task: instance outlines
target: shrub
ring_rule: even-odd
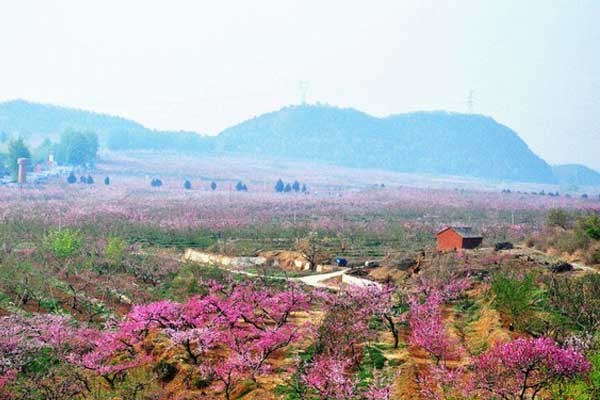
[[[551,238],[550,245],[560,252],[572,253],[580,249],[584,249],[588,247],[590,240],[581,230],[575,230],[573,231],[567,231],[558,233],[555,237]]]
[[[508,316],[513,322],[517,329],[528,329],[538,320],[536,312],[541,310],[541,306],[544,298],[544,291],[536,286],[536,276],[532,273],[526,274],[521,277],[514,277],[501,273],[495,275],[492,280],[492,289],[494,296],[494,304],[497,309]]]
[[[600,274],[592,273],[577,278],[569,277],[559,277],[553,276],[547,279],[548,293],[548,304],[552,311],[562,317],[565,322],[573,328],[582,331],[592,333],[600,327]]]
[[[600,244],[597,244],[589,248],[585,256],[585,261],[590,264],[600,264]]]
[[[577,229],[582,231],[590,238],[594,240],[600,240],[600,215],[593,215],[583,219],[579,220],[577,225]]]
[[[572,218],[570,214],[566,210],[560,209],[552,209],[547,212],[546,218],[546,225],[552,227],[557,226],[567,230],[571,226],[572,222]]]
[[[83,237],[80,231],[66,228],[68,229],[62,229],[50,231],[46,237],[46,242],[54,255],[59,258],[67,258],[73,255],[77,252],[81,250],[83,243]]]
[[[184,189],[189,190],[191,190],[192,186],[190,181],[189,180],[185,180],[184,183]]]
[[[104,184],[108,186],[109,184],[110,186],[110,179],[108,176],[104,178]]]
[[[105,252],[106,259],[108,263],[112,266],[117,266],[121,264],[124,258],[127,245],[125,241],[118,237],[109,237],[107,246]]]
[[[161,360],[155,365],[154,370],[157,375],[159,380],[165,383],[167,383],[173,380],[177,374],[178,370],[177,366],[164,360]]]
[[[513,244],[510,242],[499,242],[494,245],[495,250],[498,251],[505,250],[509,250],[514,248]]]

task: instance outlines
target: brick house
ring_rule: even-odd
[[[479,246],[482,242],[482,236],[473,231],[472,227],[447,227],[436,234],[437,242],[437,249],[441,251],[451,251],[461,249],[473,249]]]

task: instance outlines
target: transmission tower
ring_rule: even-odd
[[[470,90],[469,93],[467,103],[468,113],[472,114],[474,110],[474,90]]]
[[[306,96],[308,89],[309,85],[307,81],[300,81],[299,84],[301,99],[301,104],[306,104]]]

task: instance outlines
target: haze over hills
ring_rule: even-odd
[[[47,137],[53,140],[57,140],[61,133],[70,128],[95,131],[98,135],[101,143],[115,150],[137,149],[160,150],[184,150],[203,151],[211,147],[211,143],[207,138],[194,132],[174,131],[158,131],[150,129],[134,121],[125,118],[82,110],[46,104],[35,103],[21,100],[15,100],[0,103],[0,132],[6,132],[14,136],[20,135],[31,141],[40,141]]]
[[[598,173],[583,166],[573,165],[552,167],[532,152],[514,131],[486,116],[443,112],[420,112],[377,118],[356,110],[320,105],[291,106],[250,119],[227,129],[216,136],[204,136],[191,132],[155,131],[129,119],[80,110],[17,100],[0,103],[0,131],[13,135],[23,135],[32,142],[47,137],[55,139],[67,128],[83,129],[96,131],[102,144],[115,151],[139,149],[183,151],[204,154],[242,155],[248,157],[316,161],[354,168],[370,168],[402,172],[468,176],[492,180],[499,180],[546,183],[569,183],[579,185],[596,185]]]
[[[559,183],[564,184],[568,184],[588,186],[600,186],[600,173],[592,169],[582,165],[576,164],[567,164],[563,165],[559,165],[553,166],[553,171],[555,176]]]
[[[488,117],[441,112],[421,112],[396,115],[385,118],[376,118],[352,109],[343,109],[325,106],[291,106],[275,112],[268,113],[225,130],[217,138],[217,150],[222,152],[261,155],[277,155],[281,157],[316,160],[324,160],[341,165],[360,168],[376,168],[404,172],[414,172],[469,176],[488,179],[551,183],[555,181],[551,167],[532,152],[516,133]]]

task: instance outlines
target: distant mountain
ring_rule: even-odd
[[[193,132],[156,131],[124,118],[75,109],[16,100],[0,103],[0,137],[21,135],[30,140],[48,137],[56,140],[63,131],[69,128],[92,130],[98,133],[101,144],[113,150],[148,149],[192,152],[200,154],[228,154],[262,158],[316,161],[357,168],[371,168],[403,172],[469,176],[487,179],[548,183],[566,182],[581,185],[599,181],[598,173],[582,166],[569,165],[552,167],[532,152],[514,131],[488,117],[478,115],[442,112],[420,112],[377,118],[356,110],[320,105],[291,106],[253,118],[227,129],[215,137],[203,136]]]
[[[567,164],[563,165],[556,165],[552,167],[555,176],[559,183],[564,184],[569,184],[581,186],[600,186],[600,173],[583,165],[577,164]]]
[[[40,141],[47,137],[56,141],[61,133],[70,128],[74,129],[93,130],[98,134],[101,143],[115,150],[135,149],[162,150],[168,149],[183,151],[207,151],[212,145],[210,140],[205,137],[192,132],[176,132],[151,130],[134,121],[119,117],[71,108],[29,102],[21,100],[16,100],[0,103],[0,131],[12,136],[20,136],[33,141]]]
[[[486,116],[441,112],[423,112],[395,115],[385,118],[377,118],[352,109],[343,109],[326,106],[304,106],[289,106],[278,111],[262,115],[225,130],[217,136],[216,150],[226,153],[326,161],[335,164],[360,168],[374,168],[397,171],[468,176],[497,180],[554,183],[555,179],[551,167],[531,151],[514,131]]]

